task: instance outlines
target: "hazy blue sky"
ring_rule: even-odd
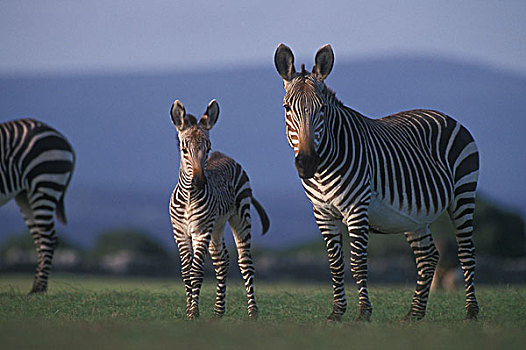
[[[291,1],[279,0],[257,1],[166,1],[78,0],[74,1],[52,0],[0,0],[0,75],[41,72],[83,72],[180,70],[241,65],[271,64],[276,45],[283,41],[293,47],[298,60],[310,62],[316,49],[326,42],[332,43],[340,60],[391,54],[409,54],[414,53],[445,56],[483,63],[526,74],[526,1],[469,0],[465,1]]]

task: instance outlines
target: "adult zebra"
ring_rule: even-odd
[[[57,244],[54,221],[54,211],[59,222],[66,223],[64,203],[64,195],[72,176],[75,160],[75,154],[70,144],[63,135],[51,127],[39,121],[32,119],[19,119],[0,124],[0,206],[15,198],[30,232],[37,250],[37,268],[32,288],[30,293],[44,293],[47,289],[47,282],[51,267],[54,250]]]
[[[473,139],[467,130],[456,121],[442,113],[430,110],[414,110],[397,113],[377,120],[370,119],[345,106],[323,82],[333,68],[334,57],[331,45],[326,45],[317,52],[312,72],[306,71],[303,64],[300,72],[295,72],[293,52],[281,43],[275,53],[275,65],[284,82],[285,93],[284,102],[287,140],[295,153],[295,164],[306,194],[313,205],[314,215],[327,247],[333,286],[333,310],[328,319],[332,321],[339,320],[347,308],[343,280],[344,270],[341,223],[345,225],[350,236],[351,256],[351,270],[359,291],[359,319],[369,320],[372,310],[367,288],[367,247],[369,231],[380,233],[404,233],[415,255],[418,274],[417,285],[407,319],[420,319],[424,317],[430,286],[438,259],[438,254],[428,226],[447,210],[455,227],[459,258],[465,279],[466,303],[466,319],[476,318],[479,310],[475,295],[474,280],[475,263],[472,236],[472,223],[479,166],[478,151]]]

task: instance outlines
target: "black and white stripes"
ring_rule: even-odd
[[[327,44],[317,52],[312,73],[302,67],[301,72],[295,72],[293,51],[282,43],[276,50],[275,65],[284,82],[285,92],[284,103],[287,138],[296,155],[295,164],[308,198],[313,204],[315,217],[327,246],[333,283],[334,299],[330,320],[339,320],[346,309],[343,279],[344,265],[341,244],[341,222],[346,226],[351,242],[351,270],[358,287],[360,318],[369,320],[372,310],[367,291],[367,247],[369,231],[381,233],[404,233],[415,255],[418,273],[417,285],[408,318],[424,318],[429,289],[438,259],[438,255],[428,226],[447,210],[456,228],[459,258],[465,277],[467,318],[476,318],[478,311],[473,282],[475,264],[472,237],[472,222],[479,165],[477,148],[469,132],[459,123],[442,113],[430,110],[411,110],[375,120],[366,117],[342,104],[324,82],[332,68],[334,59],[331,47]]]
[[[66,223],[64,203],[64,195],[72,176],[75,162],[75,154],[70,144],[60,133],[44,123],[31,119],[20,119],[0,124],[0,205],[7,203],[10,199],[15,198],[36,246],[38,262],[36,273],[31,293],[42,293],[46,291],[48,278],[52,264],[52,259],[57,240],[55,232],[54,212],[60,222]]]
[[[169,210],[175,239],[178,247],[181,260],[181,271],[186,290],[187,301],[186,306],[186,315],[189,320],[199,317],[199,296],[203,278],[203,262],[209,250],[214,265],[217,281],[217,288],[214,317],[221,317],[225,311],[226,278],[228,269],[229,257],[224,240],[224,230],[227,220],[233,233],[238,253],[238,264],[245,283],[248,301],[248,313],[251,318],[256,318],[258,311],[254,291],[254,268],[250,251],[251,226],[250,205],[254,205],[261,219],[264,234],[268,229],[269,221],[263,207],[253,198],[248,176],[241,166],[231,158],[215,151],[208,157],[211,145],[208,134],[210,129],[215,125],[219,114],[219,106],[214,99],[208,106],[207,110],[198,123],[195,117],[186,113],[183,105],[177,100],[173,105],[171,111],[172,120],[178,132],[181,161],[179,173],[179,179],[171,198]]]

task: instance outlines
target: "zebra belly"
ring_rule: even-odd
[[[426,213],[413,213],[408,210],[397,208],[393,206],[387,201],[381,199],[377,194],[373,194],[368,210],[369,223],[371,230],[381,233],[399,233],[415,231],[422,229],[437,219],[441,213],[426,214]]]

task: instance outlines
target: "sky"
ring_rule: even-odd
[[[261,65],[271,62],[275,48],[282,41],[293,48],[298,60],[311,62],[314,51],[325,43],[331,43],[338,53],[338,59],[358,59],[388,55],[405,55],[418,54],[447,57],[490,65],[496,68],[526,75],[526,2],[521,0],[498,1],[492,0],[442,1],[297,1],[271,0],[254,2],[237,0],[216,2],[197,0],[186,1],[86,0],[69,1],[59,0],[0,0],[0,75],[35,74],[67,74],[149,72],[170,70],[179,71]]]

